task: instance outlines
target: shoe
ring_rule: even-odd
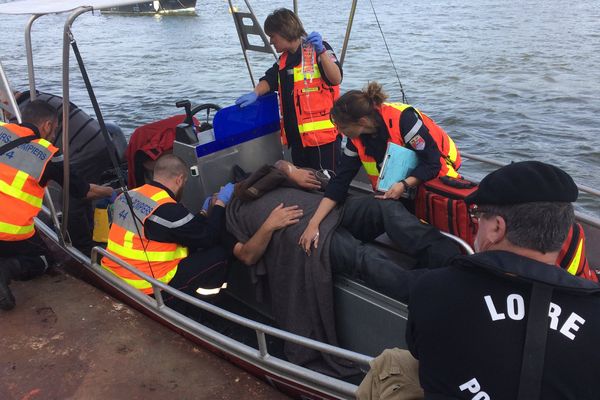
[[[0,261],[0,309],[7,311],[12,310],[15,306],[15,299],[9,287],[10,277],[8,269]]]

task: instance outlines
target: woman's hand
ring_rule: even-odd
[[[392,199],[396,200],[400,198],[406,189],[405,184],[402,182],[398,182],[393,185],[382,195],[376,195],[375,197],[379,199]]]
[[[314,245],[315,250],[318,246],[319,238],[319,225],[311,223],[310,222],[301,236],[299,242],[299,244],[306,253],[310,256],[311,254],[311,245]]]
[[[304,212],[296,205],[286,207],[285,208],[281,202],[277,207],[273,209],[269,216],[265,221],[263,225],[269,231],[273,232],[286,227],[298,223]]]
[[[290,173],[290,177],[296,184],[304,189],[311,190],[317,190],[321,188],[321,185],[319,181],[316,177],[314,172],[312,171],[298,168],[294,168]]]

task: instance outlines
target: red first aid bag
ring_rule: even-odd
[[[457,236],[466,241],[469,245],[473,246],[474,241],[477,230],[477,224],[470,218],[469,211],[469,207],[463,200],[477,189],[477,185],[473,182],[460,178],[453,178],[447,177],[437,177],[429,181],[423,183],[419,186],[415,200],[415,214],[418,218],[423,220],[443,231]]]

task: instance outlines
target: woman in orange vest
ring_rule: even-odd
[[[281,118],[281,129],[282,143],[290,148],[293,162],[296,166],[324,170],[336,171],[341,156],[341,138],[330,118],[329,113],[335,101],[339,96],[339,85],[342,80],[342,70],[336,57],[328,43],[323,41],[321,36],[317,31],[307,35],[299,18],[293,11],[283,8],[276,10],[265,19],[264,29],[276,51],[281,54],[279,60],[267,71],[253,91],[246,94],[237,99],[235,103],[243,107],[250,105],[260,96],[273,91],[278,91]]]
[[[399,199],[406,190],[438,176],[446,176],[457,177],[461,161],[460,155],[453,141],[446,132],[425,114],[407,104],[395,103],[385,103],[387,96],[377,82],[371,82],[363,91],[353,90],[346,93],[337,100],[331,111],[331,119],[340,131],[349,139],[347,143],[337,175],[331,179],[325,191],[324,197],[306,229],[300,239],[300,243],[308,252],[312,243],[318,245],[318,228],[320,223],[338,203],[345,200],[350,184],[362,166],[365,170],[373,188],[376,192],[377,181],[389,141],[415,151],[418,159],[418,164],[408,177],[394,184],[385,192],[375,196],[380,199]]]

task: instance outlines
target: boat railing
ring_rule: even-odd
[[[285,369],[286,373],[303,379],[307,379],[315,384],[337,392],[345,397],[352,398],[356,386],[348,383],[290,363],[270,354],[266,337],[267,335],[300,345],[310,349],[351,361],[364,366],[368,365],[372,357],[314,340],[245,318],[184,293],[149,276],[100,247],[93,247],[91,255],[91,265],[93,270],[113,285],[152,308],[153,312],[165,315],[183,325],[192,332],[206,335],[206,329],[211,329],[181,314],[165,305],[162,291],[202,310],[254,331],[257,337],[258,349],[250,347],[236,341],[230,344],[231,339],[214,331],[212,335],[217,334],[224,337],[219,341],[225,344],[222,339],[229,339],[227,346],[231,349],[240,351],[242,346],[253,350],[250,355],[255,359],[259,359],[264,365],[281,369]],[[154,298],[144,294],[126,283],[117,276],[107,270],[99,264],[99,256],[108,258],[138,277],[151,284],[154,292]]]
[[[501,167],[507,165],[505,162],[494,160],[484,157],[475,155],[468,153],[461,152],[461,156],[464,158],[483,163]],[[594,227],[600,229],[600,218],[584,213],[577,211],[575,211],[576,218],[580,221],[584,223]],[[595,189],[589,186],[576,183],[579,190],[593,197],[600,198],[600,190]]]

